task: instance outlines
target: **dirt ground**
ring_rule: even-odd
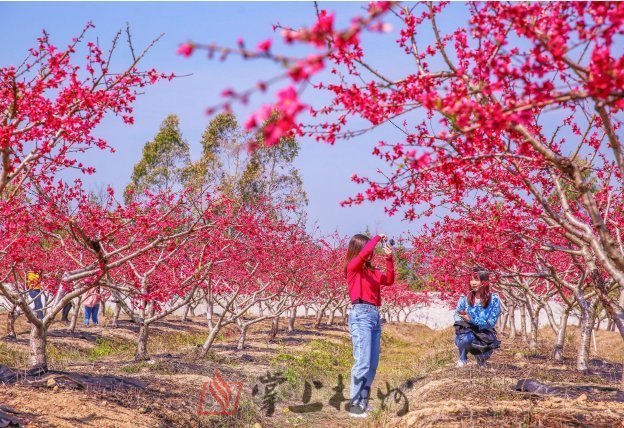
[[[252,330],[245,349],[236,351],[237,329],[228,327],[219,337],[212,352],[204,360],[197,357],[197,349],[206,338],[205,319],[199,317],[185,323],[172,319],[156,324],[150,334],[150,361],[133,362],[137,327],[125,320],[116,329],[108,326],[81,328],[72,336],[62,324],[54,325],[50,334],[48,351],[51,373],[41,376],[28,376],[12,384],[0,384],[0,414],[11,415],[31,427],[300,427],[513,426],[587,426],[624,427],[624,394],[617,392],[624,348],[617,333],[599,331],[590,373],[580,374],[574,370],[575,328],[570,328],[565,362],[559,364],[549,358],[551,336],[544,330],[538,351],[531,354],[522,339],[503,338],[502,348],[493,355],[489,369],[479,369],[473,362],[461,369],[456,369],[452,330],[436,331],[416,324],[385,324],[382,340],[382,354],[377,377],[372,391],[374,412],[367,420],[349,418],[345,410],[349,387],[349,369],[352,361],[348,330],[342,325],[314,327],[311,319],[299,320],[295,332],[280,331],[275,341],[267,341],[270,325],[261,323]],[[24,320],[17,320],[18,339],[0,341],[0,364],[18,370],[26,368],[28,330]],[[515,391],[520,379],[530,379],[551,388],[549,395]],[[233,415],[208,413],[234,409]]]

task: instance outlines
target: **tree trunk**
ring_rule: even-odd
[[[149,326],[145,323],[141,323],[140,325],[138,337],[137,342],[137,351],[135,357],[135,361],[144,361],[150,359],[148,351]]]
[[[295,307],[290,310],[290,314],[288,326],[288,330],[289,332],[293,332],[295,329],[295,325],[297,308]]]
[[[120,303],[118,302],[116,303],[115,304],[115,308],[112,321],[112,325],[113,327],[117,327],[121,311],[122,308]]]
[[[553,357],[555,361],[563,361],[563,351],[565,343],[565,338],[566,332],[569,313],[569,310],[565,310],[561,316],[559,328],[557,332],[557,337],[553,352]]]
[[[274,340],[277,335],[279,327],[279,316],[275,316],[272,321],[272,325],[271,329],[269,333],[268,340],[270,341]]]
[[[595,318],[594,325],[593,329],[595,330],[599,330],[600,328],[601,323],[602,319],[600,318],[600,314],[598,314]]]
[[[73,333],[74,335],[77,324],[78,319],[80,314],[80,310],[82,301],[82,296],[80,296],[77,300],[76,308],[75,309],[72,315],[72,317],[70,325],[69,330],[72,335]]]
[[[522,337],[525,342],[528,342],[528,336],[526,320],[526,309],[524,304],[520,306],[521,327],[521,333]]]
[[[577,358],[577,370],[585,373],[588,369],[588,365],[590,345],[594,316],[593,311],[583,310],[582,309],[579,347]]]
[[[305,306],[304,309],[304,318],[307,318],[309,314],[309,310],[308,306]]]
[[[530,351],[535,352],[537,351],[538,338],[539,320],[539,314],[540,310],[539,308],[535,311],[529,310],[529,314],[531,326],[531,331],[529,343],[529,347]]]
[[[335,308],[331,310],[330,311],[330,315],[328,321],[328,325],[330,325],[330,326],[334,324],[335,316],[336,309]]]
[[[29,365],[31,369],[39,369],[47,372],[47,363],[46,348],[47,332],[46,328],[31,324],[29,348],[30,353],[29,356]]]
[[[16,316],[15,317],[16,310],[15,306],[11,310],[7,311],[7,326],[6,333],[7,331],[6,337],[9,338],[16,338],[15,325],[14,326],[15,322]]]
[[[210,329],[214,329],[215,327],[213,319],[214,311],[214,302],[207,296],[206,295],[205,300],[207,308],[206,313],[207,322]]]
[[[248,328],[248,324],[244,324],[241,329],[240,332],[239,338],[237,342],[237,350],[243,350],[245,345],[246,335]]]
[[[200,358],[205,358],[210,350],[218,334],[222,327],[220,323],[218,323],[210,329],[209,335],[206,340],[202,346],[199,354]]]
[[[183,322],[187,322],[188,320],[188,316],[190,309],[190,304],[187,304],[184,309],[183,316],[181,321]]]
[[[326,304],[321,307],[317,313],[316,317],[315,328],[317,329],[321,328],[320,327],[321,322],[326,310],[329,305],[330,302],[327,302]]]
[[[501,334],[504,334],[509,317],[509,310],[505,311],[505,312],[503,317],[499,317],[498,324],[499,324],[498,328],[499,328]]]
[[[509,319],[510,325],[510,339],[515,339],[517,334],[516,328],[515,315],[515,309],[516,309],[515,305],[510,308],[509,314],[510,320]]]

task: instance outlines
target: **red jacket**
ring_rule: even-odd
[[[347,267],[347,281],[349,288],[349,293],[351,302],[355,301],[359,298],[376,306],[381,306],[381,300],[380,285],[389,285],[393,284],[395,277],[393,259],[392,255],[386,257],[386,270],[385,274],[378,270],[371,270],[365,267],[365,263],[373,253],[375,247],[381,238],[380,236],[374,236],[364,247],[357,256],[352,259]]]
[[[93,308],[94,307],[100,303],[103,298],[103,295],[96,289],[98,288],[96,288],[89,290],[86,294],[86,295],[85,299],[83,303],[85,307]]]

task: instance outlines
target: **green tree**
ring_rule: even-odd
[[[145,190],[156,192],[165,191],[170,191],[184,184],[184,174],[190,162],[189,146],[182,136],[179,126],[179,117],[173,114],[166,117],[162,123],[158,132],[153,140],[147,142],[144,147],[141,160],[134,167],[131,182],[126,188],[125,193],[126,200],[139,196]]]
[[[244,140],[244,136],[234,116],[229,113],[223,113],[216,116],[209,124],[204,131],[201,138],[202,154],[200,159],[189,164],[183,173],[185,183],[199,192],[213,192],[219,190],[227,194],[231,194],[233,177],[240,175],[242,158],[239,147]]]
[[[282,139],[278,145],[266,148],[261,139],[262,132],[252,135],[243,131],[232,114],[222,113],[214,118],[207,127],[202,136],[202,158],[188,166],[184,174],[188,184],[201,191],[213,191],[218,190],[244,203],[253,203],[262,198],[268,198],[274,202],[300,209],[307,205],[307,197],[299,171],[292,165],[299,152],[298,142],[294,139]],[[243,148],[251,142],[257,148],[250,152]]]
[[[300,210],[308,204],[307,194],[303,188],[303,183],[298,169],[294,167],[293,163],[299,152],[299,144],[294,138],[282,139],[278,145],[267,147],[262,144],[251,155],[243,174],[238,184],[242,198],[248,202],[253,202],[259,198],[266,197],[277,203]]]
[[[412,290],[417,291],[423,288],[423,282],[421,278],[416,275],[417,268],[414,264],[414,262],[410,257],[410,253],[406,247],[399,243],[395,249],[395,270],[397,279],[402,282],[407,283]]]

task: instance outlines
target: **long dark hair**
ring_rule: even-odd
[[[344,269],[345,277],[347,272],[347,268],[352,259],[357,256],[368,242],[369,242],[370,238],[364,235],[360,234],[355,234],[351,239],[349,243],[346,256]],[[373,269],[373,267],[367,259],[364,266],[369,269]]]
[[[481,289],[479,290],[481,295],[481,304],[483,308],[487,308],[491,300],[491,294],[489,282],[489,273],[485,269],[478,267],[473,268],[473,273],[471,279],[477,279],[481,281]],[[470,306],[474,306],[476,297],[476,291],[469,288],[467,296],[467,301]]]

